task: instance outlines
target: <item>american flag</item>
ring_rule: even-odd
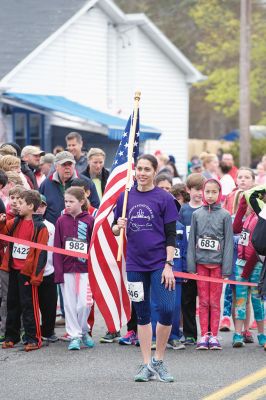
[[[125,325],[130,318],[130,302],[128,296],[126,285],[125,258],[125,250],[123,253],[121,262],[116,261],[118,250],[118,238],[113,235],[111,228],[113,221],[113,211],[120,193],[125,191],[127,180],[128,158],[128,151],[130,128],[133,121],[132,115],[130,116],[118,148],[107,183],[101,203],[96,216],[94,227],[92,234],[90,249],[89,274],[90,285],[97,305],[105,320],[109,332],[115,332],[120,330],[121,326]],[[139,148],[139,115],[137,115],[136,131],[133,152],[134,159],[138,158]],[[134,169],[134,163],[132,159],[132,169]]]

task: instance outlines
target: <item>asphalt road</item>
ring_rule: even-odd
[[[206,351],[198,352],[191,346],[183,350],[176,351],[168,349],[166,355],[166,362],[176,381],[168,384],[156,381],[145,383],[135,383],[133,378],[141,361],[140,349],[134,346],[121,346],[117,344],[99,344],[99,338],[105,331],[105,326],[101,317],[97,315],[94,333],[96,344],[95,348],[71,352],[67,350],[67,343],[59,342],[45,346],[41,350],[28,353],[24,353],[22,345],[9,350],[0,350],[0,400],[28,400],[45,399],[54,400],[65,399],[93,400],[148,399],[162,399],[199,400],[219,389],[266,366],[266,352],[256,344],[251,344],[242,349],[233,349],[231,345],[231,333],[224,333],[222,337],[223,351]],[[254,384],[231,396],[223,398],[232,400],[261,386],[263,381],[259,381]],[[56,332],[61,335],[64,331],[61,327]]]

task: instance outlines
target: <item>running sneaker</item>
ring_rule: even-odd
[[[45,337],[42,336],[42,340],[53,343],[57,342],[59,339],[54,333],[53,335]]]
[[[231,331],[230,330],[231,322],[230,317],[226,316],[225,316],[221,319],[220,326],[219,330],[225,332]]]
[[[209,341],[209,349],[212,350],[222,350],[222,347],[217,337],[215,336],[210,336]]]
[[[121,335],[120,336],[120,331],[115,332],[111,333],[112,332],[107,331],[105,335],[106,336],[101,337],[100,339],[100,343],[111,343],[116,342],[120,339]]]
[[[254,343],[254,339],[252,333],[249,331],[247,330],[242,332],[244,343]]]
[[[186,345],[194,345],[196,344],[196,340],[192,337],[186,337],[184,343]]]
[[[185,349],[185,345],[179,340],[173,339],[172,340],[168,340],[167,344],[167,348],[172,348],[174,350],[178,350]]]
[[[30,342],[32,343],[28,343],[24,346],[24,350],[27,352],[37,350],[40,348],[37,342]]]
[[[83,335],[82,338],[82,343],[83,343],[85,347],[91,348],[94,347],[95,344],[93,340],[89,334],[87,333]]]
[[[209,335],[205,334],[205,335],[201,337],[201,338],[197,343],[196,350],[208,350],[209,348],[209,339],[210,339]]]
[[[151,350],[156,350],[156,340],[152,340],[151,346]]]
[[[179,339],[181,343],[185,343],[186,339],[184,335],[182,333],[182,335]]]
[[[127,332],[126,335],[125,335],[118,340],[118,343],[121,345],[136,345],[136,341],[138,340],[137,336],[134,330],[131,330]]]
[[[160,381],[168,383],[173,382],[174,380],[173,376],[170,375],[163,361],[164,360],[155,360],[154,356],[153,358],[152,356],[151,362],[148,366],[149,370],[155,374],[153,375],[156,375]]]
[[[3,343],[5,340],[5,336],[0,336],[0,344],[4,344]]]
[[[154,372],[153,372],[149,369],[147,364],[141,364],[139,370],[137,374],[134,378],[135,382],[147,382],[150,380],[155,379],[155,377]]]
[[[60,336],[60,338],[59,339],[63,341],[67,341],[67,342],[71,341],[71,337],[67,334],[69,333],[65,333],[64,335]]]
[[[257,336],[258,340],[260,346],[264,346],[266,343],[266,335],[262,334],[258,334]]]
[[[250,326],[251,331],[252,330],[256,330],[257,328],[257,323],[255,319],[251,325]]]
[[[5,349],[14,348],[15,343],[12,341],[4,341],[2,345],[2,349]]]
[[[245,346],[244,339],[244,338],[242,334],[234,333],[233,338],[232,345],[234,348],[238,348],[243,347]]]
[[[80,350],[80,346],[81,342],[80,338],[73,338],[73,340],[72,338],[68,347],[68,350]]]

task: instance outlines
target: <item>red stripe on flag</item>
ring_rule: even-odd
[[[112,315],[108,306],[104,298],[101,294],[101,290],[99,286],[93,271],[93,269],[89,269],[89,274],[90,286],[94,288],[93,295],[99,309],[101,313],[108,322],[108,330],[111,332],[115,332],[116,330],[115,324],[114,324]],[[97,302],[96,300],[97,297]]]

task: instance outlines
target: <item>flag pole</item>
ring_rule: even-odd
[[[125,218],[126,214],[126,210],[128,198],[128,194],[131,187],[132,164],[133,151],[134,147],[136,128],[138,112],[139,104],[141,94],[140,90],[135,92],[134,101],[134,105],[133,120],[131,124],[130,131],[128,146],[128,159],[127,178],[127,182],[126,182],[124,198],[122,212],[122,218]],[[121,229],[120,232],[119,241],[119,245],[117,257],[117,261],[121,261],[123,247],[124,229]]]

